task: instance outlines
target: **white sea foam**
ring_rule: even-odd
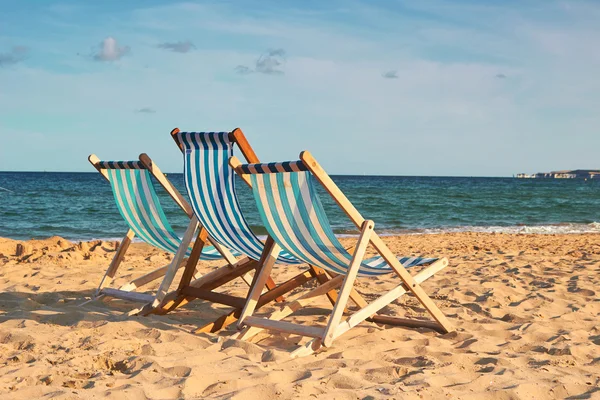
[[[600,233],[600,222],[593,222],[589,224],[577,223],[569,223],[545,225],[530,225],[508,226],[464,226],[412,229],[377,229],[376,225],[376,231],[382,236],[415,235],[433,234],[454,233],[470,232],[477,233],[496,233],[519,234],[572,234],[595,233]],[[343,233],[335,236],[342,237],[356,237],[359,233]]]
[[[451,227],[435,228],[419,230],[415,230],[412,234],[434,234],[447,233],[468,232],[491,233],[529,234],[570,234],[593,233],[600,233],[600,222],[594,222],[589,224],[574,223],[570,223],[546,225],[530,225],[508,226],[465,226]]]

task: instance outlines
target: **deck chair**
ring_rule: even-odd
[[[452,330],[451,324],[419,285],[449,264],[446,258],[396,257],[375,232],[373,221],[365,220],[310,154],[306,151],[300,154],[300,161],[265,164],[242,164],[234,156],[229,162],[239,175],[250,177],[254,196],[261,218],[272,240],[265,247],[259,272],[238,322],[238,327],[243,330],[236,336],[240,339],[250,339],[263,329],[295,334],[314,338],[293,353],[294,357],[309,354],[323,346],[331,346],[334,340],[353,327],[367,319],[379,323],[431,328],[445,333]],[[253,315],[264,279],[270,272],[273,262],[282,251],[308,263],[329,271],[333,278],[275,312],[265,319]],[[360,235],[352,253],[348,252],[334,235],[316,190],[316,183],[320,183],[360,230]],[[295,324],[281,320],[328,291],[339,288],[339,292],[326,326],[311,326]],[[376,313],[407,292],[411,292],[425,308],[435,321],[412,320],[381,315]],[[402,283],[368,304],[353,288],[357,277],[371,277],[386,274],[396,274]],[[349,298],[359,307],[348,317],[343,317]],[[365,251],[370,243],[380,256],[365,259]],[[406,268],[429,265],[413,277]]]
[[[261,263],[264,245],[251,230],[242,213],[235,190],[235,174],[229,165],[229,159],[233,154],[234,145],[237,145],[247,162],[258,162],[258,158],[247,141],[242,131],[238,128],[231,132],[180,132],[177,128],[170,133],[184,155],[184,179],[191,205],[195,215],[214,242],[240,253],[245,257],[235,265],[236,269],[247,272],[256,269]],[[227,326],[236,321],[246,302],[246,297],[235,297],[212,291],[217,285],[206,283],[206,275],[196,280],[192,280],[193,265],[189,264],[186,268],[177,289],[165,296],[163,304],[154,309],[152,313],[163,314],[196,298],[207,299],[233,307],[232,311],[216,321],[198,328],[195,332],[214,332]],[[328,278],[322,269],[312,266],[308,270],[281,284],[276,287],[269,274],[263,275],[263,281],[257,302],[258,307],[275,300],[281,301],[284,294],[314,278],[324,283]],[[304,264],[304,262],[285,252],[280,252],[275,261],[284,264]],[[231,280],[229,276],[220,275],[213,277],[220,283]],[[266,282],[268,291],[261,295]]]
[[[189,257],[192,262],[197,262],[198,257],[189,246],[181,247],[182,240],[176,235],[167,219],[152,182],[152,175],[191,220],[184,236],[191,239],[198,226],[198,220],[194,217],[191,207],[151,159],[145,154],[140,155],[139,161],[101,161],[93,153],[89,158],[90,163],[109,181],[118,210],[130,228],[118,247],[114,257],[99,285],[93,298],[112,297],[145,303],[155,301],[156,295],[134,292],[141,287],[164,276],[174,275],[175,271],[184,265],[185,257]],[[150,245],[176,255],[171,263],[137,278],[118,288],[105,287],[112,282],[132,240],[135,236]],[[213,246],[202,247],[201,260],[215,260],[223,258],[222,249],[218,249]]]

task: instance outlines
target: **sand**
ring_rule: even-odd
[[[260,334],[257,344],[230,339],[235,327],[218,334],[192,335],[190,331],[226,310],[198,300],[166,316],[128,317],[125,313],[135,305],[121,300],[97,301],[80,306],[93,292],[115,251],[115,242],[72,243],[57,237],[41,241],[19,242],[0,238],[0,399],[73,398],[156,399],[199,398],[266,399],[309,398],[328,399],[388,399],[439,398],[483,399],[600,398],[600,235],[524,235],[463,233],[385,238],[393,250],[406,255],[419,254],[449,257],[450,266],[422,285],[458,330],[445,336],[426,329],[410,329],[362,323],[335,342],[334,346],[314,355],[292,360],[284,350],[294,348],[298,337]],[[167,263],[171,256],[142,244],[134,244],[126,257],[118,283]],[[391,315],[424,316],[423,310],[413,297],[405,296],[383,311]],[[399,281],[385,277],[360,282],[359,290],[369,298]],[[272,275],[279,282],[299,272],[297,267],[277,267]],[[300,315],[294,319],[323,323],[325,311],[312,307],[315,316]],[[247,287],[241,280],[226,287],[229,292],[241,294]],[[204,273],[219,264],[213,262],[199,267]],[[325,297],[318,305],[327,307]]]

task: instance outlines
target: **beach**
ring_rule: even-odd
[[[233,339],[235,325],[217,334],[191,334],[192,330],[230,309],[197,300],[167,315],[143,317],[126,315],[136,304],[116,299],[88,302],[113,257],[116,241],[71,242],[58,237],[26,241],[0,239],[0,398],[20,399],[47,398],[171,399],[186,398],[261,399],[311,398],[334,399],[399,399],[428,398],[488,399],[600,398],[600,303],[597,289],[600,282],[600,234],[522,234],[460,233],[383,237],[396,254],[448,257],[449,266],[421,285],[455,326],[457,331],[443,335],[427,329],[380,326],[365,321],[341,337],[331,347],[306,357],[291,360],[287,351],[296,347],[298,336],[260,333],[251,344]],[[125,257],[116,285],[168,263],[172,256],[144,244],[134,243]],[[397,285],[400,280],[391,275],[359,280],[357,290],[371,301],[379,292]],[[419,318],[427,314],[412,296],[405,296],[382,310],[384,314]],[[290,320],[324,324],[329,302],[325,297]],[[298,273],[301,267],[276,266],[271,276],[279,283]],[[228,293],[245,294],[248,286],[240,279],[222,289]],[[203,274],[219,266],[220,262],[200,263],[198,269]],[[275,303],[261,308],[259,315],[278,309]],[[353,238],[343,238],[344,245],[351,245]]]
[[[462,399],[477,400],[600,399],[600,82],[599,78],[600,1],[267,1],[0,1],[0,400],[71,399],[149,400],[190,399],[282,400],[289,399]]]

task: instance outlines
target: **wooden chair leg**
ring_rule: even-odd
[[[248,298],[246,304],[243,309],[238,322],[238,327],[241,328],[245,317],[253,314],[262,291],[270,275],[272,268],[276,261],[280,251],[280,248],[269,235],[265,244],[265,249],[261,259],[251,287],[248,294]]]
[[[185,287],[189,285],[192,280],[196,271],[196,267],[201,255],[203,249],[208,237],[208,233],[203,226],[199,231],[191,252],[185,267],[184,271],[179,283],[177,291],[181,291]]]
[[[125,236],[116,251],[115,255],[112,260],[95,293],[96,298],[104,286],[110,284],[116,273],[131,242],[135,235],[135,233],[130,229]]]
[[[354,253],[346,275],[338,296],[338,299],[333,309],[323,337],[323,345],[329,347],[332,343],[335,337],[335,331],[340,322],[349,297],[353,288],[354,282],[359,272],[360,266],[365,254],[374,225],[373,221],[366,220],[363,225],[356,249]]]
[[[152,309],[158,307],[167,293],[179,266],[185,257],[188,247],[199,224],[198,220],[194,217],[192,217],[189,225],[184,234],[181,244],[177,250],[165,276],[157,292],[154,300],[151,305]]]

